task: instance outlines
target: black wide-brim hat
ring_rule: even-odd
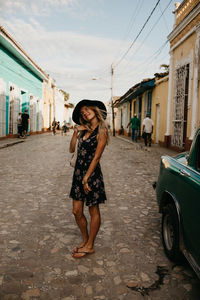
[[[75,107],[72,115],[72,119],[75,123],[80,125],[80,109],[84,106],[89,106],[87,107],[94,106],[98,107],[104,119],[106,119],[107,115],[107,112],[105,104],[103,102],[96,100],[91,100],[83,99],[85,100],[81,100]]]

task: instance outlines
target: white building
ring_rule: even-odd
[[[62,124],[65,119],[65,110],[64,103],[65,105],[64,94],[58,89],[56,89],[55,94],[55,120],[60,122],[61,126]]]

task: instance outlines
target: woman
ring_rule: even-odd
[[[74,153],[76,142],[78,142],[78,146],[77,157],[70,196],[73,200],[73,212],[77,224],[81,232],[83,239],[82,243],[73,250],[73,258],[81,258],[89,254],[94,253],[94,242],[100,227],[101,219],[100,215],[99,204],[105,202],[106,198],[104,187],[103,177],[99,163],[101,156],[108,141],[108,131],[104,119],[105,121],[107,115],[104,103],[100,101],[90,100],[81,100],[76,106],[73,112],[72,118],[75,123],[79,125],[74,127],[74,132],[71,140],[69,149],[70,153]],[[87,220],[83,212],[84,203],[88,206],[91,219],[89,234],[87,227]]]

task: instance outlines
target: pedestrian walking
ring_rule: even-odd
[[[57,122],[55,121],[55,117],[52,123],[53,133],[54,136],[56,133],[56,128]]]
[[[137,117],[137,114],[134,114],[134,117],[130,119],[130,121],[127,126],[127,129],[131,124],[132,134],[132,141],[136,141],[137,143],[139,129],[140,127],[140,121]]]
[[[151,136],[153,132],[153,128],[154,124],[150,117],[150,114],[148,113],[147,112],[146,117],[143,121],[143,133],[145,145],[146,147],[148,143],[150,148],[151,146]]]
[[[29,114],[28,115],[28,111],[26,108],[23,114],[22,112],[22,117],[21,115],[22,121],[22,125],[23,139],[24,137],[25,139],[27,134],[30,121]]]
[[[22,137],[22,114],[23,113],[19,112],[17,120],[18,132],[18,138]]]
[[[73,200],[73,212],[77,224],[81,232],[83,239],[82,243],[80,245],[73,249],[73,258],[81,258],[87,255],[95,252],[94,247],[94,242],[100,227],[101,220],[99,204],[106,202],[106,196],[104,186],[103,177],[100,165],[100,159],[108,140],[108,129],[105,120],[107,115],[106,108],[103,102],[94,100],[81,100],[76,106],[73,112],[72,119],[78,125],[75,126],[69,149],[70,153],[74,152],[76,143],[78,142],[77,158],[74,171],[72,185],[70,193],[70,196]],[[87,220],[84,214],[84,204],[89,207],[89,211],[91,219],[90,226],[90,230],[88,233]]]
[[[62,133],[61,131],[62,135],[66,133],[68,129],[67,124],[65,119],[62,124]]]
[[[56,129],[59,130],[60,130],[60,121],[57,121],[57,125]]]

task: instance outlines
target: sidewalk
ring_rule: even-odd
[[[133,145],[135,150],[141,150],[151,152],[155,152],[157,154],[162,155],[166,155],[164,154],[171,156],[175,156],[173,155],[179,154],[175,151],[165,147],[161,147],[160,145],[156,144],[152,144],[151,147],[148,147],[144,145],[144,142],[142,138],[137,142],[133,142],[131,138],[132,137],[130,137],[123,135],[116,135],[116,138],[118,138],[122,140],[127,142],[128,143]]]
[[[1,140],[0,141],[0,149],[6,148],[14,145],[22,143],[33,138],[34,135],[28,133],[27,137],[26,138],[26,139],[16,137],[10,138],[5,138]],[[44,133],[46,133],[45,131]]]

